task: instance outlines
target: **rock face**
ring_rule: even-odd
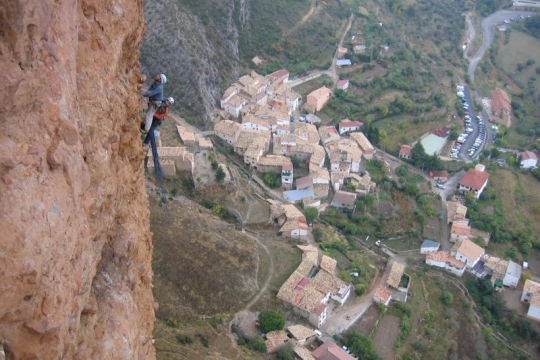
[[[79,1],[5,0],[0,3],[0,215],[0,341],[8,359],[150,359],[155,357],[151,339],[154,320],[154,303],[152,294],[151,243],[148,205],[145,195],[142,154],[138,130],[139,102],[137,92],[140,87],[139,45],[144,31],[142,2],[134,0],[85,0]]]
[[[184,1],[157,0],[144,2],[145,18],[149,25],[142,46],[142,55],[141,60],[145,74],[149,76],[162,72],[168,76],[168,82],[165,86],[165,92],[177,98],[173,110],[179,110],[182,115],[208,120],[210,114],[219,104],[218,100],[222,95],[223,90],[239,77],[240,68],[239,47],[239,28],[249,19],[249,7],[246,1],[224,0],[217,1],[209,0],[188,4]],[[200,127],[211,126],[204,121],[196,123]],[[206,16],[200,16],[200,11]]]

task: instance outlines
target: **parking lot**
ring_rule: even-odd
[[[450,157],[455,159],[460,158],[467,161],[471,161],[478,156],[486,137],[486,130],[485,119],[476,114],[470,91],[468,87],[464,85],[457,85],[457,94],[461,99],[465,114],[464,118],[465,126],[465,131],[461,134],[460,134],[451,151]]]

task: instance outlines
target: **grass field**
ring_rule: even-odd
[[[506,33],[499,33],[490,50],[496,49],[497,54],[494,58],[495,65],[490,61],[490,57],[486,56],[477,70],[478,86],[483,94],[487,95],[496,87],[502,88],[507,92],[514,103],[518,103],[519,109],[513,108],[512,126],[504,138],[507,146],[525,148],[534,142],[535,138],[530,131],[540,126],[537,116],[539,109],[530,93],[530,85],[536,89],[536,97],[540,88],[540,75],[535,71],[540,65],[540,39],[531,36],[512,27],[508,43],[506,40]],[[482,64],[487,64],[488,73],[482,71]],[[526,65],[529,60],[532,64]],[[518,66],[523,67],[519,71]]]

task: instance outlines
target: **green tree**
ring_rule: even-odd
[[[312,234],[313,236],[315,241],[318,243],[322,242],[323,234],[323,230],[319,227],[315,227],[314,229],[313,227]]]
[[[298,168],[300,164],[300,158],[297,156],[295,155],[290,158],[291,162],[292,163],[294,168]]]
[[[226,175],[224,171],[221,166],[219,167],[218,167],[216,171],[215,178],[218,183],[222,183],[225,178]]]
[[[309,207],[304,210],[304,216],[305,216],[308,223],[312,223],[317,217],[319,213],[317,208],[315,207]]]
[[[355,292],[356,295],[359,296],[363,295],[365,292],[367,288],[365,284],[356,284],[354,288]]]
[[[421,167],[426,164],[425,163],[428,157],[427,153],[426,153],[424,148],[420,141],[419,141],[412,147],[411,152],[411,157],[414,164],[419,167]]]
[[[259,328],[263,333],[267,333],[271,331],[278,330],[282,330],[285,324],[285,320],[282,315],[272,310],[264,310],[260,312],[258,319],[259,319],[260,324]]]
[[[418,186],[414,183],[407,183],[404,188],[405,193],[410,196],[414,198],[418,196],[419,194],[419,190]]]
[[[215,205],[210,209],[213,214],[221,218],[224,218],[226,215],[226,211],[224,207],[220,205]]]
[[[281,347],[277,353],[276,358],[280,360],[294,360],[295,358],[293,349],[293,345],[290,341],[288,343]]]
[[[355,330],[351,330],[344,334],[343,340],[343,344],[357,357],[363,360],[380,360],[380,358],[377,354],[370,339],[362,334]]]
[[[263,178],[264,182],[271,188],[277,188],[282,185],[281,184],[281,174],[272,171],[267,173],[266,173]]]
[[[264,340],[261,336],[257,336],[255,337],[250,339],[248,345],[246,346],[251,349],[261,353],[265,353],[267,352],[267,348]]]
[[[338,275],[338,277],[342,280],[347,283],[351,282],[351,277],[350,273],[345,270],[341,270]]]

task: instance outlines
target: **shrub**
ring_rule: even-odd
[[[447,291],[443,291],[441,295],[441,300],[444,305],[449,306],[453,303],[453,295],[451,292]]]
[[[267,348],[265,343],[262,337],[261,336],[257,336],[251,339],[250,339],[248,345],[247,343],[247,347],[251,349],[261,353],[265,353],[267,352]]]
[[[192,338],[186,335],[177,334],[176,337],[177,341],[181,344],[191,344],[193,342]]]
[[[285,320],[282,315],[272,310],[264,310],[260,312],[258,319],[259,319],[260,324],[259,328],[263,333],[267,333],[271,331],[278,330],[282,330],[285,324]]]

